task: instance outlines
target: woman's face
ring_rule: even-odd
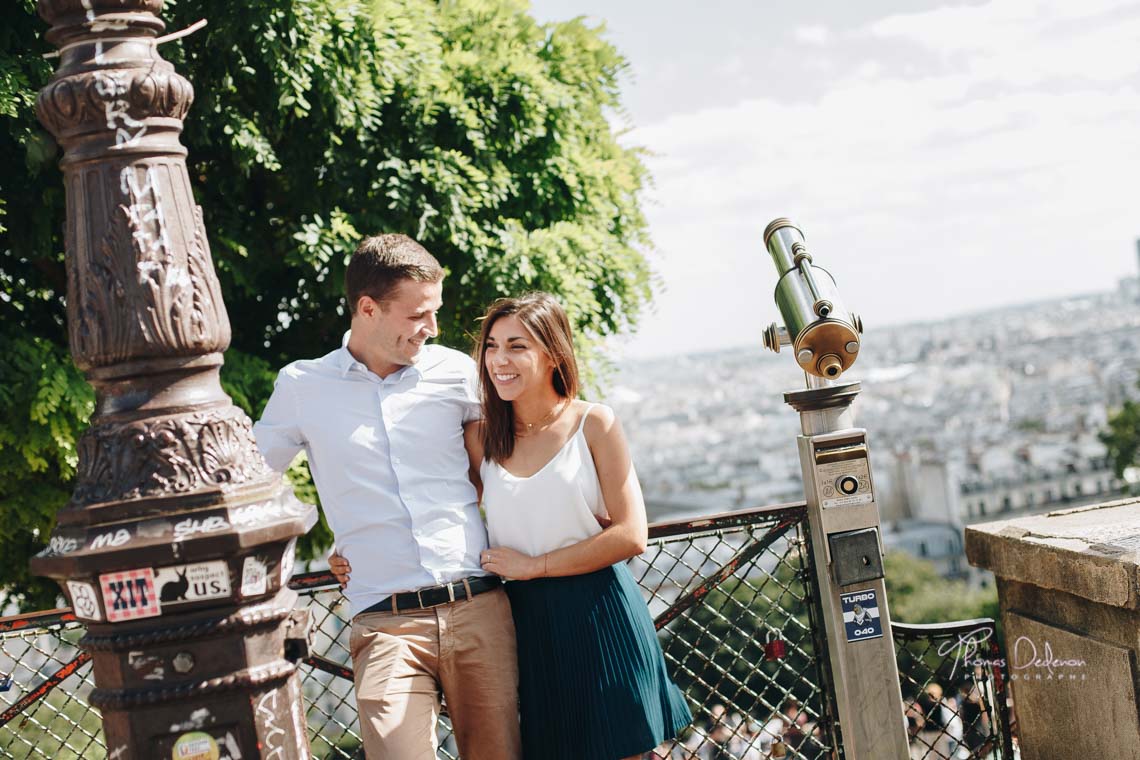
[[[533,336],[514,315],[506,315],[497,319],[490,329],[484,351],[484,362],[486,370],[499,397],[506,401],[514,401],[529,390],[553,388],[554,363]]]

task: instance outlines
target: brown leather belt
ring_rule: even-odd
[[[392,595],[365,609],[360,614],[379,612],[392,612],[398,614],[400,610],[425,609],[471,598],[478,594],[498,588],[502,582],[498,576],[479,576],[466,578],[459,581],[409,592],[403,592]]]

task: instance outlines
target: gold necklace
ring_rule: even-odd
[[[532,423],[528,423],[516,418],[518,422],[525,426],[525,431],[516,427],[516,435],[522,437],[528,436],[536,432],[540,432],[548,427],[553,423],[570,402],[566,401],[560,401],[541,419]]]

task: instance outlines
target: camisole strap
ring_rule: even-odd
[[[592,408],[597,404],[589,403],[586,408],[582,415],[578,429],[575,435],[579,434],[584,432],[584,426],[587,418]]]

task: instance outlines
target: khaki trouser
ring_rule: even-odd
[[[521,747],[518,713],[518,680],[515,634],[509,603],[502,587],[467,599],[424,610],[365,613],[353,618],[350,640],[359,717],[367,760],[435,760],[437,744],[436,727],[442,690],[462,760],[521,760]]]

